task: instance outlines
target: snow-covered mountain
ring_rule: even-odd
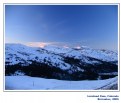
[[[95,79],[99,77],[101,73],[101,77],[108,78],[102,74],[104,74],[108,73],[109,74],[113,74],[113,72],[117,73],[118,69],[118,65],[117,67],[118,61],[118,54],[115,52],[107,50],[98,50],[86,47],[81,47],[80,49],[72,48],[68,48],[53,46],[45,46],[44,48],[34,47],[30,47],[20,44],[6,44],[5,47],[5,59],[6,71],[6,75],[11,75],[22,74],[22,73],[26,75],[33,76],[38,76],[47,78],[64,79],[71,80],[90,79]]]
[[[79,49],[77,48],[63,48],[65,47],[61,48],[56,46],[46,46],[43,48],[49,51],[51,51],[55,53],[65,53],[66,55],[67,56],[72,57],[70,56],[77,58],[79,58],[81,55],[90,57],[103,60],[104,61],[117,61],[118,57],[117,56],[117,52],[115,52],[108,50],[100,49],[102,50],[98,49],[94,49],[84,46],[80,47]]]
[[[5,62],[6,60],[6,65],[12,65],[21,63],[23,65],[28,65],[32,63],[32,61],[34,61],[48,64],[49,65],[56,66],[58,67],[65,70],[70,68],[70,65],[64,62],[62,57],[58,55],[56,55],[44,49],[40,48],[30,47],[20,44],[6,44],[5,51],[5,55],[6,59]],[[50,63],[52,64],[49,64]],[[57,65],[58,63],[58,66]]]

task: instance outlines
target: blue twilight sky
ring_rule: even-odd
[[[5,42],[8,43],[25,43],[29,42],[34,43],[38,42],[43,43],[52,43],[64,45],[75,46],[83,45],[88,46],[94,48],[101,48],[106,49],[117,50],[118,44],[118,6],[116,5],[6,5],[5,8]]]

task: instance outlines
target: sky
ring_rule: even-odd
[[[8,43],[25,43],[29,44],[33,46],[40,46],[52,44],[54,45],[71,46],[80,46],[82,45],[94,48],[101,49],[117,50],[118,46],[118,6],[116,5],[6,5],[5,8],[5,42]]]

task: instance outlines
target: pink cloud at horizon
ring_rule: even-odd
[[[53,44],[52,43],[40,42],[29,42],[25,44],[25,45],[33,47],[41,47],[42,48],[46,46],[47,45]]]

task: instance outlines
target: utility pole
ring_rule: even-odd
[[[34,86],[34,80],[33,82],[33,88]]]

